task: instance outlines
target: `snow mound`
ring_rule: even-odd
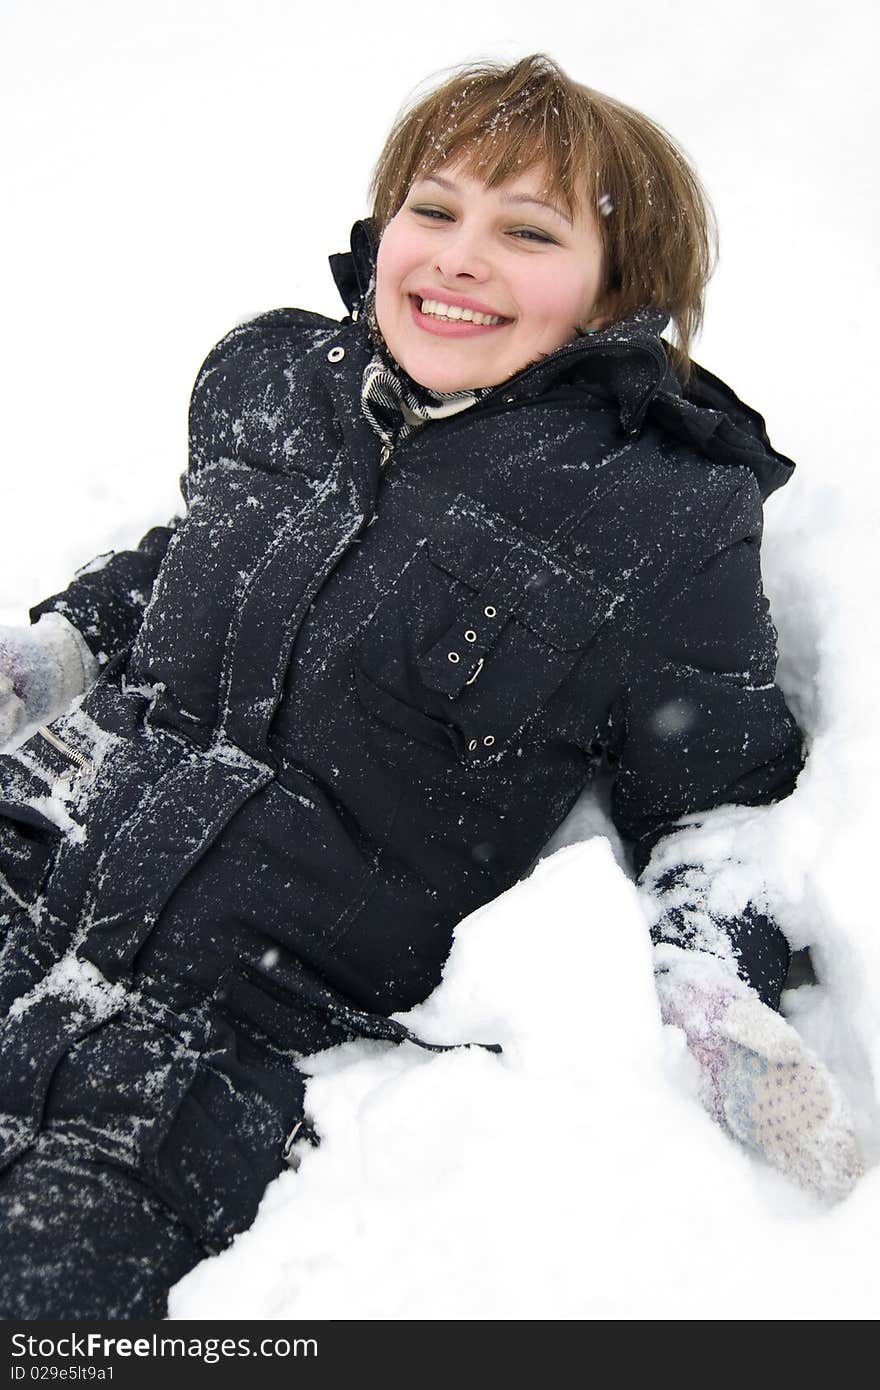
[[[202,1263],[174,1288],[171,1318],[498,1319],[716,1318],[726,1309],[738,1318],[867,1316],[876,1311],[863,1277],[874,1262],[872,1229],[862,1213],[877,1203],[877,1174],[870,1174],[846,1203],[830,1212],[728,1141],[695,1100],[695,1075],[680,1031],[661,1026],[653,985],[645,906],[601,837],[543,859],[532,876],[460,924],[442,985],[405,1020],[428,1041],[501,1042],[501,1056],[476,1046],[436,1055],[407,1044],[351,1043],[308,1060],[307,1108],[323,1138],[319,1150],[303,1147],[300,1171],[284,1173],[268,1190],[255,1225],[221,1255]]]

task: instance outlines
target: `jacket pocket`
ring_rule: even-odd
[[[273,1064],[244,1045],[225,1021],[215,1019],[210,1047],[201,1055],[191,1080],[161,1128],[160,1139],[144,1165],[145,1179],[197,1239],[212,1253],[224,1248],[235,1234],[251,1226],[268,1183],[285,1167],[284,1145],[295,1122],[303,1116],[304,1079],[290,1058]]]
[[[29,817],[26,809],[0,803],[0,941],[3,937],[2,922],[8,912],[32,908],[47,878],[56,853],[60,832],[41,816]]]
[[[47,1099],[56,1074],[68,1052],[124,1009],[124,991],[109,985],[73,955],[20,1000],[0,1023],[0,1072],[3,1078],[3,1093],[0,1111],[0,1171],[4,1170],[34,1143],[42,1126]]]
[[[610,614],[614,596],[587,571],[576,568],[557,549],[464,494],[459,494],[434,532],[421,541],[368,626],[356,659],[355,678],[360,701],[375,718],[424,744],[430,744],[467,763],[497,756],[558,688]]]

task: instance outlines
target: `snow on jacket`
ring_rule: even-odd
[[[79,707],[0,762],[0,898],[10,927],[0,985],[7,1006],[31,991],[0,1051],[23,1085],[6,1137],[39,1123],[40,1096],[67,1049],[116,1008],[111,991],[131,989],[180,1015],[206,1001],[243,1038],[303,1053],[348,1032],[395,1036],[383,1016],[421,1001],[438,982],[457,921],[520,879],[602,761],[615,767],[612,815],[642,870],[654,845],[682,815],[727,803],[758,804],[789,794],[801,765],[800,736],[774,680],[776,650],[759,572],[762,499],[787,480],[793,465],[770,448],[761,419],[712,376],[698,369],[685,395],[670,368],[653,311],[562,348],[488,393],[474,408],[421,428],[388,456],[360,411],[360,385],[373,349],[358,309],[374,266],[374,229],[361,222],[333,269],[350,314],[341,321],[282,308],[235,328],[208,356],[193,390],[186,518],[80,574],[66,591],[32,610],[62,612],[86,638],[106,670]],[[783,937],[768,919],[750,912],[722,924],[743,971],[767,999],[777,1000],[789,957]],[[72,953],[85,972],[100,971],[93,1004],[61,1022],[57,999],[35,1023],[52,971]],[[687,935],[680,903],[656,928],[675,940]],[[42,1081],[21,1072],[38,1038]],[[184,1074],[156,1105],[174,1108],[185,1088]]]

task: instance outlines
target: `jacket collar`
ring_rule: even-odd
[[[356,314],[362,305],[375,269],[379,240],[378,225],[374,219],[368,218],[356,222],[351,230],[350,252],[330,255],[329,262],[335,283],[349,314]]]
[[[787,482],[795,468],[794,463],[771,446],[762,416],[742,402],[724,382],[695,363],[686,386],[678,377],[661,335],[669,319],[662,310],[644,309],[605,330],[576,340],[522,371],[485,395],[480,408],[485,409],[502,402],[509,405],[558,388],[579,388],[601,395],[616,407],[624,433],[636,436],[648,420],[676,439],[693,446],[713,462],[748,467],[755,476],[763,499]],[[348,313],[357,318],[375,271],[379,234],[376,220],[369,218],[354,223],[349,252],[331,255],[329,266]]]

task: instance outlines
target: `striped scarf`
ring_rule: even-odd
[[[444,393],[432,391],[415,382],[391,356],[384,341],[375,316],[375,285],[372,281],[365,299],[363,310],[376,351],[364,371],[361,390],[362,413],[384,445],[392,449],[428,421],[447,417],[467,409],[484,396],[491,388]]]

